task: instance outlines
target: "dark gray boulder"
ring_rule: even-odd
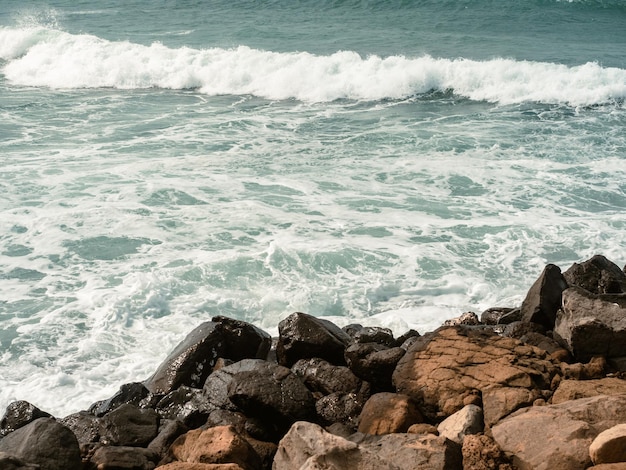
[[[358,426],[359,418],[365,403],[371,394],[334,392],[321,398],[316,402],[316,411],[321,423],[327,426],[339,423],[347,427],[355,432]]]
[[[548,330],[553,330],[556,318],[556,314],[561,305],[561,295],[568,285],[558,266],[549,263],[544,269],[540,276],[530,288],[521,306],[521,311],[522,321],[542,324]]]
[[[38,465],[26,463],[26,462],[22,460],[3,452],[0,452],[0,469],[5,470],[40,470],[41,467]]]
[[[295,312],[279,323],[279,338],[276,349],[278,363],[289,368],[300,359],[304,359],[316,357],[322,358],[335,365],[345,365],[344,352],[346,348],[351,342],[351,337],[344,331],[332,322],[314,317],[305,313]]]
[[[345,354],[346,360],[351,371],[359,378],[370,383],[374,391],[389,391],[393,390],[392,381],[392,374],[397,364],[407,351],[400,347],[396,347],[390,348],[377,343],[356,343],[347,348]]]
[[[27,401],[19,400],[21,401],[14,401],[7,406],[4,416],[0,421],[0,438],[39,418],[48,417],[53,417],[48,413],[42,410]]]
[[[595,294],[609,294],[626,292],[626,274],[617,265],[601,255],[595,255],[590,259],[582,263],[574,263],[563,275],[569,286],[577,286]]]
[[[249,323],[222,316],[215,316],[211,320],[218,324],[218,328],[225,341],[223,357],[231,360],[235,362],[248,358],[257,359],[266,359],[270,350],[272,339],[270,335],[266,332]]]
[[[291,371],[302,380],[307,387],[312,391],[327,395],[334,392],[341,392],[345,393],[356,392],[362,384],[362,380],[355,376],[353,372],[347,367],[343,366],[336,366],[320,358],[314,358],[310,359],[301,359],[292,366]]]
[[[169,393],[158,402],[155,409],[162,419],[174,420],[178,420],[186,426],[193,429],[199,427],[205,423],[211,411],[215,410],[217,407],[210,402],[208,398],[204,395],[203,390],[184,386],[182,386],[177,389]]]
[[[202,391],[203,395],[209,402],[213,406],[217,409],[233,411],[239,411],[238,407],[229,400],[228,393],[228,387],[234,375],[239,373],[254,370],[260,361],[256,359],[245,359],[221,368],[213,372],[206,380]]]
[[[241,372],[234,374],[228,388],[228,398],[246,415],[275,425],[278,437],[282,436],[296,420],[315,420],[315,402],[311,393],[302,382],[288,368],[266,361],[256,360],[256,366],[253,370]]]
[[[100,436],[100,442],[107,445],[139,447],[145,447],[157,436],[159,417],[155,410],[151,409],[142,409],[130,404],[124,404],[101,418]]]
[[[179,421],[175,420],[161,420],[157,436],[148,444],[147,449],[148,449],[154,452],[161,458],[165,456],[171,444],[181,435],[189,431],[189,428]]]
[[[99,417],[103,416],[109,412],[124,404],[128,404],[139,405],[150,393],[148,389],[141,383],[136,382],[122,385],[117,393],[108,399],[100,401],[95,403],[89,408],[89,412]]]
[[[567,348],[578,362],[587,362],[594,356],[603,356],[607,358],[618,358],[626,356],[626,294],[594,294],[579,287],[572,287],[563,292],[563,307],[558,313],[554,332],[555,338]]]
[[[513,308],[505,307],[494,307],[486,310],[481,313],[480,320],[481,324],[490,325],[505,324],[521,320],[521,310]],[[512,311],[514,313],[516,312],[519,317],[518,319],[511,315]]]
[[[80,445],[98,442],[100,438],[100,419],[91,413],[86,411],[82,411],[70,415],[62,419],[60,422],[71,430],[75,435]]]
[[[4,452],[28,463],[39,465],[41,470],[82,470],[82,464],[79,444],[75,436],[70,429],[51,418],[39,418],[5,436],[0,442],[0,453]]]

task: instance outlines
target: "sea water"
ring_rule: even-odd
[[[423,333],[462,313],[497,306],[517,306],[547,262],[566,268],[599,252],[622,266],[626,259],[626,3],[622,0],[362,0],[232,0],[32,1],[2,0],[0,10],[0,410],[13,400],[25,399],[60,417],[114,394],[121,384],[146,378],[188,331],[217,314],[246,320],[276,335],[278,321],[298,310],[343,324],[358,323],[390,327],[397,335],[412,327]]]

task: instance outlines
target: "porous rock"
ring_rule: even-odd
[[[167,457],[161,463],[170,463],[176,461],[191,463],[218,464],[234,463],[247,470],[254,470],[262,468],[260,458],[252,446],[231,426],[218,426],[207,429],[199,429],[190,431],[176,439],[169,449]]]
[[[595,255],[590,259],[582,263],[574,263],[563,275],[569,286],[577,286],[595,294],[606,294],[626,292],[626,274],[617,265],[601,255]]]
[[[562,380],[552,396],[552,404],[557,404],[572,400],[583,398],[587,398],[600,395],[608,395],[617,396],[621,395],[626,396],[626,380],[612,377],[606,377],[606,378],[590,380]]]
[[[52,417],[49,413],[41,410],[34,405],[26,401],[21,400],[10,403],[7,407],[5,413],[0,422],[0,438],[17,429],[39,418]]]
[[[465,436],[462,447],[463,463],[463,470],[514,470],[512,466],[502,451],[492,438],[482,434],[471,434]]]
[[[335,365],[345,365],[344,352],[347,346],[351,341],[351,337],[344,331],[332,322],[299,312],[295,312],[280,322],[278,327],[279,335],[276,351],[278,363],[289,368],[300,359],[304,359],[316,357],[322,358]]]
[[[443,436],[459,444],[463,444],[464,439],[467,435],[471,435],[481,433],[484,427],[483,416],[483,410],[478,406],[469,404],[460,410],[447,418],[438,425],[437,429],[440,436]]]
[[[158,414],[152,409],[142,409],[130,404],[124,404],[109,413],[102,418],[100,422],[100,440],[103,444],[119,446],[131,446],[145,447],[157,436],[158,430]]]
[[[500,337],[492,332],[458,326],[441,328],[428,337],[424,336],[410,348],[398,364],[393,374],[393,380],[398,392],[408,395],[415,400],[423,414],[430,420],[437,421],[458,411],[465,405],[464,400],[469,396],[499,387],[509,387],[540,391],[549,390],[552,379],[558,371],[557,365],[551,361],[545,352],[511,338]],[[503,409],[504,414],[514,411],[520,405],[516,403]]]
[[[594,356],[604,356],[608,358],[626,356],[626,294],[593,294],[579,287],[573,287],[563,291],[563,305],[557,316],[554,333],[578,361],[586,362]]]
[[[400,394],[386,392],[373,395],[366,402],[361,413],[358,431],[365,434],[379,435],[393,433],[405,433],[412,424],[423,422],[423,418],[419,410],[413,402],[408,396]]]
[[[335,392],[325,396],[317,400],[315,405],[317,414],[323,424],[330,425],[340,423],[350,428],[354,432],[358,425],[361,412],[366,401],[367,397],[360,394]]]
[[[444,321],[443,325],[446,326],[466,325],[469,326],[476,326],[482,324],[475,312],[466,312],[458,317],[450,319]]]
[[[502,420],[492,428],[493,438],[504,452],[512,459],[512,463],[521,470],[582,470],[590,466],[589,447],[593,439],[601,432],[626,420],[626,396],[600,396],[570,401],[555,405],[537,406],[522,409]]]
[[[626,463],[626,424],[619,424],[602,432],[594,439],[589,448],[589,455],[594,464],[615,463],[622,462]]]
[[[91,443],[98,442],[100,437],[100,419],[85,410],[68,416],[59,421],[72,431],[81,445]]]
[[[82,470],[82,465],[79,444],[72,431],[52,418],[39,418],[14,431],[0,440],[0,451],[23,460],[28,463],[39,465],[41,470]]]
[[[392,373],[400,359],[404,356],[406,350],[400,347],[395,347],[391,348],[377,343],[357,343],[348,347],[345,352],[345,357],[349,367],[356,376],[370,383],[374,391],[392,391]]]
[[[311,393],[298,377],[297,377],[287,368],[271,362],[256,360],[256,366],[252,370],[240,372],[233,375],[228,387],[228,399],[248,416],[260,419],[264,422],[274,424],[280,436],[286,431],[293,422],[300,420],[313,420],[315,416],[315,401]]]
[[[561,293],[568,287],[567,283],[558,266],[552,264],[548,264],[539,277],[531,287],[522,303],[521,310],[521,314],[523,322],[530,322],[542,324],[550,331],[554,326],[557,312],[561,305]]]

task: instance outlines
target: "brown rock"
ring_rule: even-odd
[[[426,340],[424,336],[410,348],[398,364],[393,374],[393,381],[399,393],[407,394],[416,401],[421,411],[429,419],[435,421],[439,418],[448,416],[463,408],[465,397],[500,387],[510,387],[528,390],[531,394],[535,390],[540,391],[549,390],[551,381],[558,369],[545,352],[514,339],[501,337],[484,330],[469,329],[462,327],[446,327],[438,330]],[[509,407],[505,406],[499,414],[505,414],[517,408],[520,402],[516,401]],[[485,404],[485,414],[488,408]]]
[[[221,464],[192,463],[191,463],[176,462],[168,464],[157,467],[157,470],[246,470],[238,465],[233,463]]]
[[[589,448],[589,454],[594,464],[615,463],[622,462],[626,463],[626,424],[619,424],[602,432],[594,439]]]
[[[362,410],[358,430],[360,433],[377,435],[393,433],[405,433],[411,425],[423,421],[423,417],[411,399],[406,395],[391,393],[378,393],[369,398]]]
[[[513,470],[512,466],[502,451],[492,438],[485,435],[467,435],[464,440],[462,448],[463,462],[463,470]]]
[[[622,463],[602,464],[596,466],[590,467],[589,466],[587,470],[626,470],[626,462],[620,462]]]
[[[407,433],[414,434],[432,434],[438,436],[439,434],[437,427],[433,425],[426,423],[417,423],[412,425],[411,425],[407,431]]]
[[[603,356],[609,358],[626,356],[626,294],[608,294],[596,295],[578,287],[567,288],[563,293],[563,303],[562,308],[558,313],[554,331],[555,337],[566,346],[577,361],[586,362],[595,356]]]
[[[176,460],[191,463],[210,463],[214,464],[233,463],[247,470],[261,468],[261,460],[252,446],[231,426],[219,426],[205,430],[199,429],[190,431],[176,439],[168,451],[168,456],[164,459],[164,463],[170,463]]]
[[[146,449],[134,447],[110,446],[103,446],[98,448],[90,459],[91,464],[98,470],[154,470],[159,456],[155,453]]]
[[[539,390],[534,389],[530,390],[526,388],[516,387],[494,387],[483,390],[482,398],[484,409],[484,419],[487,426],[491,427],[501,419],[514,411],[527,406],[531,406],[541,395]]]
[[[565,380],[561,381],[552,398],[552,404],[557,404],[572,400],[591,397],[599,395],[611,395],[613,396],[626,395],[626,380],[610,377],[602,379],[590,380]]]
[[[544,269],[542,273],[529,290],[522,304],[521,309],[522,320],[525,322],[532,322],[542,324],[549,330],[553,330],[557,312],[561,305],[561,293],[568,287],[567,283],[558,266],[549,263]]]
[[[626,396],[601,396],[571,401],[555,405],[525,408],[500,421],[492,429],[493,438],[507,456],[511,457],[513,464],[520,469],[547,470],[582,470],[591,465],[589,454],[589,446],[594,438],[601,432],[626,420]]]

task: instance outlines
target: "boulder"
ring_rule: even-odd
[[[157,436],[158,430],[158,422],[159,418],[155,410],[149,409],[142,409],[130,404],[124,404],[109,413],[102,418],[100,422],[100,441],[106,445],[140,447],[145,447]]]
[[[512,466],[502,451],[492,438],[485,435],[470,434],[465,436],[462,447],[463,465],[463,470],[514,470]]]
[[[207,397],[203,392],[203,390],[184,386],[182,386],[177,389],[164,396],[157,404],[155,409],[160,417],[164,419],[177,420],[181,422],[186,426],[190,428],[195,428],[199,427],[205,423],[210,413],[217,408]]]
[[[124,404],[132,404],[138,406],[150,393],[146,387],[141,383],[131,383],[122,385],[117,393],[108,399],[97,402],[90,407],[89,412],[96,416],[100,417]]]
[[[619,424],[602,432],[594,439],[589,448],[589,455],[594,464],[616,463],[621,462],[626,463],[626,424]]]
[[[545,326],[547,330],[553,330],[557,312],[561,305],[561,293],[568,287],[567,283],[558,266],[549,263],[544,269],[540,276],[530,288],[521,306],[521,314],[523,322],[532,322],[541,324]]]
[[[507,307],[494,307],[486,310],[481,313],[480,320],[481,324],[490,325],[505,324],[509,323],[513,321],[517,321],[521,320],[521,310]],[[517,312],[518,316],[516,317],[509,315],[510,313],[515,311]]]
[[[159,457],[159,459],[164,457],[172,443],[181,435],[189,431],[189,429],[182,423],[176,420],[161,420],[157,436],[148,444],[147,449],[148,449],[156,453]]]
[[[261,469],[261,461],[259,456],[251,445],[231,426],[219,426],[214,428],[192,430],[176,439],[170,448],[166,457],[161,463],[170,463],[176,461],[191,463],[220,464],[233,463],[246,470]]]
[[[228,387],[228,399],[248,416],[256,418],[264,422],[275,425],[279,436],[286,432],[293,422],[300,420],[315,420],[315,401],[311,393],[297,376],[296,376],[287,368],[274,363],[260,360],[248,360],[256,362],[256,367],[252,370],[240,372],[233,375]]]
[[[79,444],[72,431],[52,418],[39,418],[14,431],[0,440],[0,451],[29,463],[39,465],[41,470],[82,470],[82,465]]]
[[[450,319],[444,321],[443,326],[452,326],[461,325],[474,326],[481,325],[481,322],[475,312],[466,312],[458,317]]]
[[[377,343],[356,343],[347,348],[345,352],[345,357],[349,367],[356,376],[370,383],[374,391],[392,391],[392,373],[400,359],[401,359],[407,351],[401,347],[395,347],[391,348]]]
[[[552,396],[552,404],[558,404],[563,402],[602,395],[606,395],[617,396],[621,395],[626,396],[626,380],[610,377],[592,380],[562,380]]]
[[[586,470],[626,470],[626,462],[619,462],[621,463],[603,464],[597,465],[592,467],[588,467],[588,469]]]
[[[5,470],[40,470],[41,467],[39,465],[31,464],[27,463],[22,460],[3,452],[0,452],[0,469]]]
[[[356,435],[357,443],[329,433],[316,424],[305,422],[296,422],[280,442],[274,461],[273,470],[324,469],[331,470],[413,470],[417,468],[428,470],[442,469],[451,470],[461,469],[461,459],[460,450],[457,445],[446,439],[431,435],[426,436],[402,434],[390,434],[383,436]]]
[[[60,422],[72,431],[81,445],[98,442],[100,438],[100,419],[85,410],[68,416],[62,419]]]
[[[379,435],[393,433],[405,433],[411,425],[418,423],[423,422],[423,417],[411,399],[405,395],[393,393],[378,393],[370,397],[365,404],[361,413],[358,431],[365,434]]]
[[[302,359],[298,361],[291,367],[291,371],[302,380],[307,387],[313,392],[318,392],[323,395],[327,395],[335,392],[352,393],[356,393],[362,385],[362,380],[357,377],[348,367],[342,366],[336,366],[320,358],[312,358],[310,359]]]
[[[461,445],[462,445],[466,436],[480,433],[484,430],[483,411],[479,406],[470,404],[465,406],[460,410],[447,418],[438,425],[437,429],[439,435],[447,438]]]
[[[400,347],[406,351],[410,345],[410,344],[420,337],[420,333],[413,329],[411,329],[406,332],[397,338],[394,346]]]
[[[300,359],[306,359],[316,357],[322,358],[335,365],[345,365],[344,352],[351,339],[348,334],[330,321],[320,319],[304,313],[297,312],[292,314],[280,322],[278,327],[279,335],[276,351],[278,363],[289,368]]]
[[[221,368],[211,373],[204,383],[203,394],[212,405],[216,408],[233,411],[238,411],[237,406],[231,402],[228,396],[228,387],[232,380],[233,376],[239,373],[255,370],[259,364],[258,360],[252,359],[245,359]]]
[[[407,433],[416,434],[432,434],[438,436],[439,434],[437,427],[431,424],[425,423],[417,423],[412,425],[411,425],[407,431]]]
[[[482,395],[482,401],[484,408],[484,421],[487,426],[491,427],[501,419],[514,411],[524,407],[530,406],[538,399],[542,398],[541,390],[537,389],[530,389],[522,387],[496,387],[483,388]]]
[[[325,396],[316,401],[316,412],[322,423],[326,425],[330,425],[340,423],[350,428],[353,433],[356,430],[362,410],[368,396],[364,396],[360,394],[336,392]]]
[[[159,459],[158,455],[150,450],[136,447],[108,446],[101,446],[94,452],[89,461],[97,470],[153,470]]]
[[[573,287],[563,291],[563,305],[557,316],[554,332],[555,336],[572,354],[577,361],[586,362],[594,356],[604,356],[609,358],[626,356],[626,294],[593,294],[579,287]]]
[[[511,457],[513,464],[521,470],[531,469],[538,470],[581,470],[590,466],[589,447],[594,438],[601,432],[626,421],[626,396],[600,396],[570,401],[556,405],[536,406],[522,409],[502,420],[492,428],[493,438],[507,456]]]
[[[569,286],[577,286],[595,294],[609,294],[626,292],[626,274],[618,266],[601,255],[595,255],[590,259],[580,264],[574,263],[563,275]]]
[[[353,338],[354,342],[361,343],[376,343],[388,346],[395,346],[396,340],[394,339],[392,331],[388,328],[376,327],[364,327],[353,334]]]
[[[246,358],[266,358],[271,344],[271,337],[265,332],[245,322],[218,316],[211,322],[205,322],[192,331],[172,352],[162,363],[152,376],[143,383],[149,391],[155,394],[167,394],[183,385],[196,388],[201,388],[219,357],[230,359],[237,361]]]
[[[552,379],[560,370],[544,351],[511,338],[501,337],[488,330],[457,326],[441,328],[431,335],[421,337],[399,362],[393,374],[393,382],[398,392],[411,396],[428,420],[438,421],[458,411],[466,405],[466,399],[475,404],[474,396],[499,387],[526,389],[530,393],[549,391]],[[516,402],[502,409],[502,414],[509,414],[520,405]],[[488,407],[484,404],[485,413]]]
[[[7,406],[4,416],[0,421],[0,438],[21,427],[39,418],[52,417],[49,413],[41,410],[32,404],[26,401],[21,400],[19,401],[14,401]]]

